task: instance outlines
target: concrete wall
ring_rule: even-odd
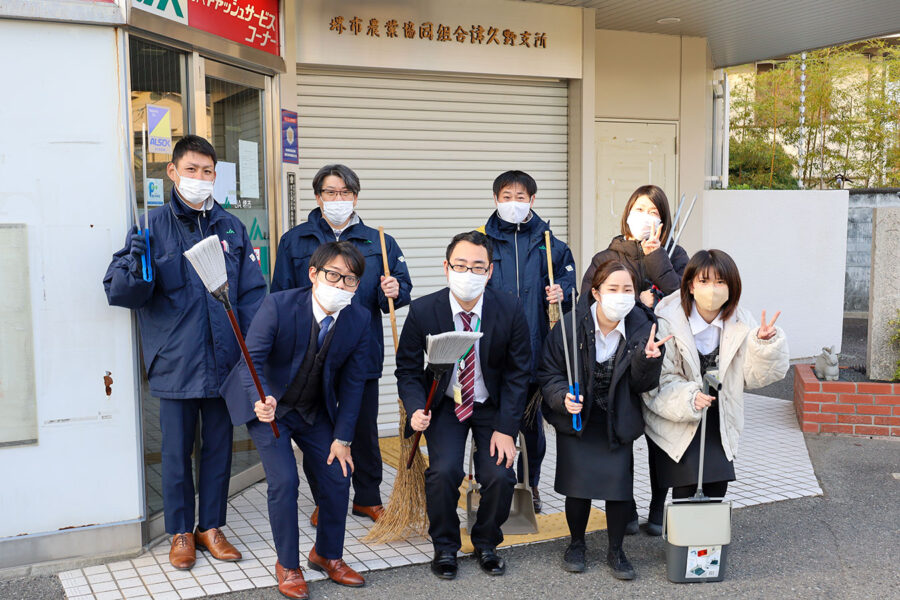
[[[137,520],[143,515],[143,492],[131,313],[108,307],[101,282],[113,251],[122,246],[129,220],[126,198],[126,155],[127,92],[122,79],[122,32],[113,28],[0,19],[0,55],[9,57],[0,69],[4,83],[18,82],[16,92],[7,94],[0,106],[0,223],[26,223],[32,321],[21,326],[33,328],[34,371],[39,437],[36,445],[0,449],[0,538]],[[103,376],[110,370],[113,381],[111,396],[105,394]],[[0,568],[7,558],[0,554]]]
[[[872,224],[873,210],[877,207],[900,206],[900,190],[887,189],[883,190],[849,190],[849,201],[847,231],[847,248],[844,311],[865,316],[869,309],[870,274],[872,241]]]
[[[898,275],[898,263],[900,263],[900,206],[875,208],[873,212],[872,245],[871,288],[868,316],[867,355],[867,373],[871,379],[892,381],[900,358],[895,345],[890,341],[897,329],[890,322],[900,318],[900,279]]]
[[[678,124],[677,158],[678,162],[678,189],[670,200],[674,204],[682,192],[690,196],[705,189],[711,147],[713,66],[706,38],[676,36],[607,30],[596,30],[596,70],[595,118],[611,120],[673,122]],[[680,243],[691,253],[701,247],[702,206],[699,201]],[[598,248],[607,246],[608,240],[595,240]]]
[[[762,309],[770,319],[778,309],[783,311],[778,323],[787,333],[791,358],[807,358],[820,353],[823,347],[832,345],[840,352],[842,335],[848,191],[770,191],[708,190],[703,195],[703,247],[722,249],[731,255],[740,270],[743,290],[740,305],[749,310],[758,322]]]

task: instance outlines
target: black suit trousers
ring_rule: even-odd
[[[497,459],[490,456],[490,439],[494,432],[493,423],[497,409],[484,404],[476,404],[473,414],[467,421],[460,423],[455,414],[453,400],[445,397],[432,412],[431,422],[425,433],[429,459],[429,466],[425,474],[426,501],[430,535],[436,551],[456,552],[461,548],[460,525],[457,510],[459,491],[467,466],[465,447],[468,434],[471,429],[475,446],[474,464],[476,479],[481,487],[481,497],[476,522],[470,534],[474,547],[481,549],[493,549],[503,541],[501,526],[509,516],[516,477],[513,468],[507,468],[505,463],[497,465]]]

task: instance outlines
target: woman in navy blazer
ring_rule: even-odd
[[[350,450],[363,393],[369,349],[369,312],[351,302],[365,266],[364,258],[351,243],[331,242],[321,245],[310,258],[309,277],[313,289],[276,292],[266,298],[251,325],[246,338],[249,353],[259,373],[266,399],[260,402],[246,363],[241,361],[230,374],[221,391],[235,425],[245,424],[258,450],[266,474],[269,517],[277,553],[276,574],[280,593],[289,598],[308,598],[308,591],[299,563],[298,487],[300,477],[290,440],[294,440],[310,463],[319,486],[319,516],[315,543],[308,555],[308,567],[325,572],[335,583],[351,586],[364,586],[364,579],[342,560],[344,538],[353,463]],[[275,438],[268,423],[275,421],[282,436]]]

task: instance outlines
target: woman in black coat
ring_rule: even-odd
[[[583,278],[581,289],[582,296],[589,292],[593,275],[599,265],[606,261],[615,259],[625,263],[636,272],[640,301],[652,309],[661,298],[680,289],[682,277],[689,258],[682,246],[676,245],[670,260],[666,246],[672,231],[672,219],[668,200],[663,190],[656,185],[644,185],[634,191],[625,206],[621,221],[621,234],[612,239],[607,249],[596,254]],[[668,489],[659,482],[654,462],[649,462],[649,476],[651,488],[651,499],[645,532],[653,536],[661,536],[663,511]],[[632,499],[632,516],[628,529],[629,534],[638,533],[638,517],[635,504]]]
[[[633,467],[632,443],[644,432],[640,394],[657,387],[659,379],[664,341],[655,341],[656,320],[649,308],[635,302],[635,277],[623,262],[611,261],[596,269],[590,293],[582,297],[575,311],[576,331],[572,330],[571,313],[567,314],[550,333],[545,342],[542,362],[538,375],[546,405],[545,416],[557,430],[557,462],[555,490],[566,497],[565,511],[572,540],[563,558],[565,569],[576,573],[585,569],[585,535],[592,499],[605,499],[609,539],[607,561],[618,579],[633,579],[634,571],[621,546],[631,514]],[[569,390],[561,327],[565,327],[569,345],[575,340],[577,354],[569,348],[570,358],[578,361],[579,384],[585,393],[576,400]],[[582,426],[580,432],[573,429],[574,414],[581,414]]]

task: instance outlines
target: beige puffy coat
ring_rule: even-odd
[[[660,302],[655,311],[659,320],[658,331],[659,340],[670,334],[675,337],[667,342],[659,387],[642,395],[646,434],[675,461],[679,461],[690,444],[699,426],[702,412],[694,409],[694,396],[702,390],[699,356],[691,329],[680,303],[680,292],[674,292]],[[765,341],[757,337],[758,325],[748,311],[739,307],[724,323],[719,346],[719,377],[724,387],[719,393],[720,431],[725,454],[729,460],[734,460],[744,424],[743,406],[744,388],[759,388],[784,378],[789,366],[789,350],[784,332],[778,327],[775,338]]]

